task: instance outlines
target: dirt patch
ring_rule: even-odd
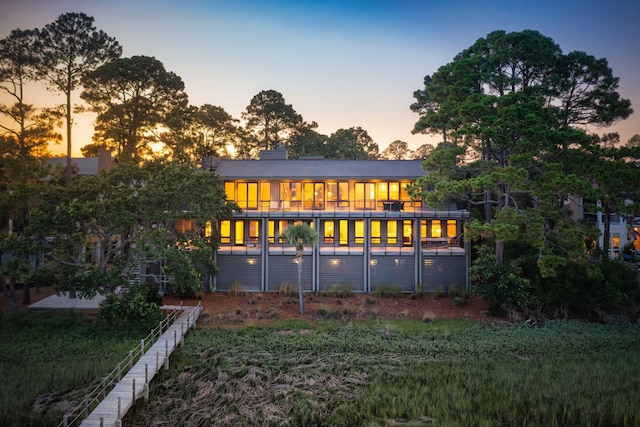
[[[416,296],[407,294],[394,298],[377,297],[371,294],[356,294],[346,297],[338,297],[315,294],[306,294],[304,299],[305,315],[300,314],[299,299],[295,296],[283,296],[277,293],[249,293],[239,296],[219,292],[204,294],[201,300],[195,299],[180,300],[172,296],[165,296],[164,304],[172,304],[196,305],[200,300],[203,306],[201,322],[213,325],[263,324],[276,319],[281,320],[351,319],[366,318],[411,319],[428,321],[439,319],[461,318],[479,321],[493,320],[487,313],[487,305],[481,298],[475,297],[453,299],[447,295],[437,298],[431,295]]]
[[[277,293],[248,293],[236,296],[221,292],[205,292],[201,299],[195,298],[181,300],[172,295],[164,296],[163,303],[167,305],[197,305],[200,301],[203,306],[201,322],[217,325],[263,324],[273,320],[296,320],[379,318],[428,320],[459,318],[469,319],[478,321],[493,320],[492,316],[487,314],[487,305],[481,298],[475,297],[454,299],[448,296],[423,295],[419,297],[407,294],[395,298],[379,297],[372,294],[364,294],[358,293],[345,297],[316,294],[305,294],[305,315],[300,314],[299,301],[296,296],[284,296]],[[53,287],[31,289],[31,304],[55,294]],[[9,314],[12,310],[12,302],[10,297],[0,292],[0,311]],[[22,289],[16,289],[17,311],[23,311],[29,307],[22,305]]]

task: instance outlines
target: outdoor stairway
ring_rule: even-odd
[[[164,365],[168,367],[169,357],[175,349],[182,341],[189,329],[194,326],[202,310],[202,305],[196,307],[168,306],[162,307],[166,309],[182,310],[171,325],[141,357],[88,416],[81,421],[80,426],[85,427],[112,427],[121,425],[121,420],[137,399],[148,395],[148,384]],[[61,426],[65,426],[66,419]]]

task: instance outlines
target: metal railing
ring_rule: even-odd
[[[124,373],[128,372],[134,365],[151,347],[185,309],[181,308],[171,310],[157,326],[151,330],[149,334],[140,341],[140,345],[129,351],[129,354],[122,359],[113,370],[102,379],[101,383],[84,396],[83,400],[73,409],[64,415],[63,421],[57,427],[69,427],[76,426],[82,420],[88,417],[89,413],[94,409],[121,380]]]

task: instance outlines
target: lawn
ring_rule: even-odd
[[[26,311],[17,314],[0,317],[0,426],[7,427],[46,426],[57,426],[62,420],[62,408],[77,405],[82,399],[87,388],[96,386],[102,377],[112,370],[139,342],[146,332],[121,332],[104,329],[97,324],[94,318],[72,311]]]
[[[187,336],[185,347],[175,354],[171,368],[153,381],[150,402],[141,403],[123,420],[126,426],[168,425],[175,426],[387,426],[393,425],[428,426],[635,426],[640,424],[640,376],[640,328],[636,325],[600,325],[569,321],[548,321],[541,325],[481,323],[443,319],[427,323],[413,320],[350,322],[320,322],[312,325],[302,321],[274,323],[268,326],[247,326],[236,329],[210,328],[202,325]]]

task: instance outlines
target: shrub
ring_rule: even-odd
[[[297,297],[298,293],[297,290],[297,286],[287,282],[283,282],[280,286],[278,293],[280,296],[287,297]]]
[[[238,297],[240,296],[244,296],[247,294],[246,293],[242,284],[236,281],[234,281],[231,285],[227,292],[230,296]]]
[[[474,292],[483,297],[488,303],[491,314],[501,314],[506,310],[514,310],[519,311],[530,305],[532,298],[530,292],[531,286],[529,280],[522,277],[520,270],[516,266],[505,263],[499,263],[492,249],[486,246],[481,246],[478,250],[478,257],[473,266],[469,269]]]
[[[398,298],[402,296],[402,291],[399,286],[391,285],[382,285],[376,287],[375,295],[378,297],[393,298]]]
[[[164,315],[158,304],[158,295],[157,290],[150,287],[145,284],[132,284],[119,295],[111,294],[107,295],[106,299],[100,303],[98,317],[104,324],[111,328],[134,329],[138,328],[142,330],[147,330],[153,328],[157,323],[161,321]]]

